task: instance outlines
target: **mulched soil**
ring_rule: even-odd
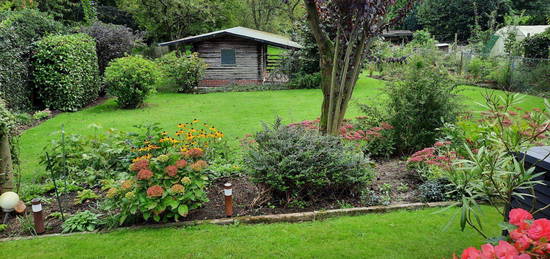
[[[262,187],[253,183],[246,177],[234,177],[232,178],[220,179],[209,186],[207,191],[209,200],[202,208],[191,211],[186,220],[199,220],[221,218],[225,217],[223,187],[224,183],[231,182],[233,186],[234,216],[246,216],[289,213],[328,209],[337,209],[345,207],[364,207],[359,198],[355,197],[323,200],[312,202],[299,207],[282,207],[268,202],[266,193]],[[376,193],[380,192],[383,185],[391,185],[391,204],[418,202],[417,187],[421,182],[413,171],[407,170],[405,161],[395,160],[379,161],[376,168],[377,174],[369,188]],[[74,201],[77,193],[61,195],[62,206],[66,215],[86,210],[97,212],[97,201],[89,201],[76,205]],[[16,236],[25,236],[30,234],[21,230],[20,222],[12,215],[8,223],[8,229],[0,234],[0,238]],[[61,232],[62,219],[46,217],[46,229],[48,234]],[[52,193],[48,203],[43,205],[45,216],[58,211],[56,196]],[[27,205],[27,216],[32,217],[31,208]],[[151,223],[142,222],[137,225]]]

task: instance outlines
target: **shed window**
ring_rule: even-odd
[[[221,52],[221,64],[223,65],[227,65],[231,66],[232,65],[236,65],[236,60],[235,49],[222,49]]]

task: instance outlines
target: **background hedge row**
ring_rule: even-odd
[[[93,38],[85,34],[74,34],[70,35],[55,35],[46,37],[35,44],[35,52],[33,56],[33,71],[34,80],[40,100],[43,102],[44,106],[50,109],[66,111],[75,111],[84,106],[97,99],[100,88],[99,72],[96,51],[96,43]]]

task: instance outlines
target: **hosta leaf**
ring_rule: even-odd
[[[183,204],[178,207],[178,214],[182,216],[187,216],[189,210],[187,205]]]

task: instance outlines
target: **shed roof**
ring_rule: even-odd
[[[166,46],[170,45],[179,44],[192,43],[225,36],[234,36],[256,41],[270,45],[288,49],[298,49],[303,47],[301,45],[283,36],[271,33],[247,28],[243,27],[236,27],[227,29],[184,38],[172,41],[160,43],[159,46]]]
[[[504,35],[511,30],[516,30],[516,33],[521,36],[526,37],[530,35],[532,36],[541,33],[550,28],[550,25],[532,25],[528,26],[507,26],[500,29],[495,33],[498,35]]]
[[[392,38],[397,37],[395,38],[411,37],[413,36],[413,32],[409,30],[386,30],[388,31],[384,31],[382,35],[383,37]]]

